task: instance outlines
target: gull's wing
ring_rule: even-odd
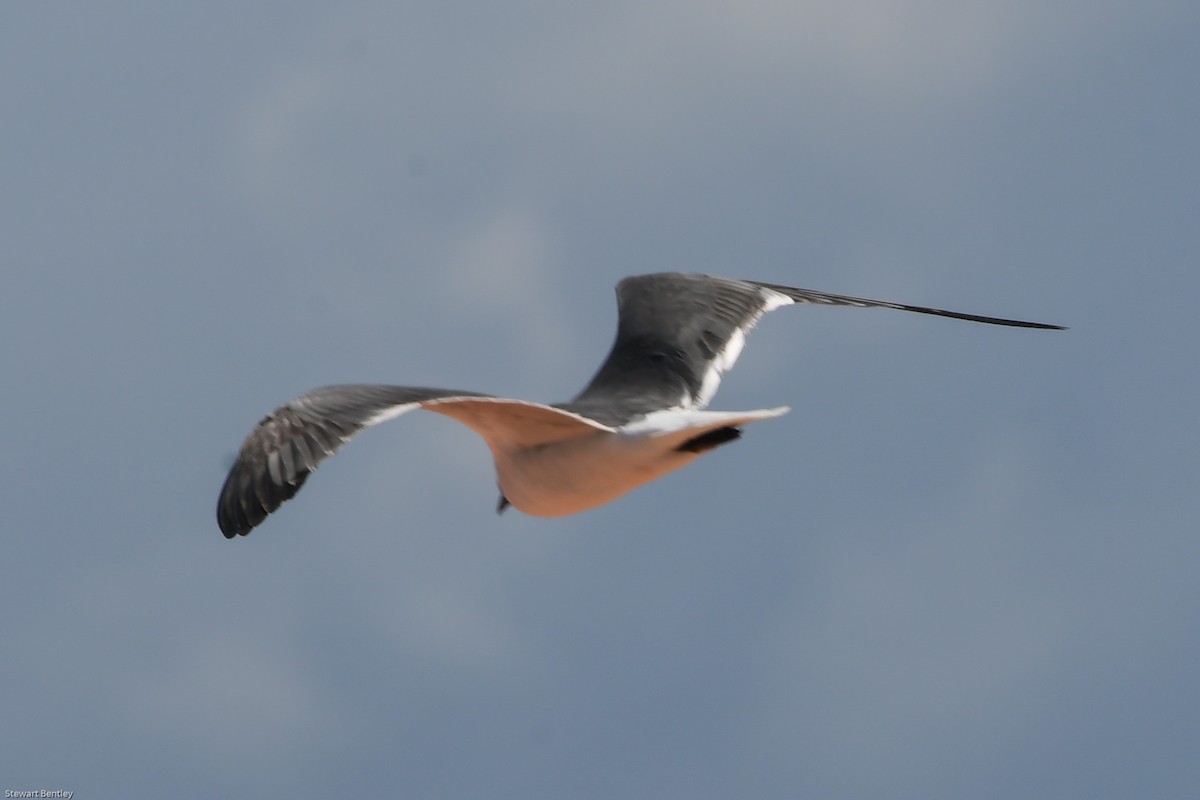
[[[419,407],[456,419],[481,435],[494,452],[509,452],[604,432],[611,433],[614,429],[578,414],[542,404],[456,390],[382,385],[353,384],[323,387],[295,399],[263,418],[246,439],[220,493],[217,508],[218,525],[227,538],[247,534],[300,489],[309,474],[361,430]]]
[[[393,418],[429,401],[471,397],[488,397],[478,393],[430,388],[361,384],[326,386],[298,397],[265,416],[247,437],[222,488],[217,507],[218,525],[227,538],[246,534],[297,492],[319,463],[336,452],[362,429]]]
[[[763,314],[786,304],[805,303],[888,308],[962,319],[976,322],[1032,328],[1057,329],[1061,326],[982,316],[806,290],[781,285],[692,274],[664,273],[625,278],[617,286],[619,317],[617,333],[611,351],[595,376],[575,399],[560,406],[611,425],[622,425],[644,414],[666,408],[703,408],[712,399],[723,373],[733,366],[744,344],[745,336]]]

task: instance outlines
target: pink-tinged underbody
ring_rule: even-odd
[[[640,486],[688,465],[702,453],[679,450],[681,445],[708,432],[781,416],[788,408],[737,412],[670,409],[653,413],[622,428],[612,428],[562,410],[538,404],[488,398],[426,403],[423,407],[458,420],[482,435],[492,452],[502,493],[514,507],[526,514],[545,517],[565,516],[603,505]]]

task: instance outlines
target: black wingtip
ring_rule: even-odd
[[[239,536],[248,535],[258,523],[250,520],[243,509],[234,505],[234,498],[228,497],[223,494],[218,504],[216,517],[219,529],[226,539],[233,539]]]
[[[933,315],[986,324],[1032,329],[1051,330],[1067,330],[1066,326],[1044,323],[993,317],[919,306],[897,305],[902,310],[906,310],[918,313]]]
[[[1034,329],[1051,330],[1068,330],[1068,327],[1054,324],[1009,320],[1004,320],[992,318],[984,318],[979,321],[995,324]]]

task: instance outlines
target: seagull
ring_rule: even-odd
[[[725,372],[732,368],[743,348],[747,334],[765,313],[790,304],[812,304],[887,308],[996,325],[1061,330],[1064,326],[1004,319],[815,291],[768,283],[695,274],[661,273],[624,278],[616,287],[620,321],[611,351],[587,386],[571,401],[550,405],[461,390],[375,384],[342,384],[315,389],[270,412],[247,436],[221,490],[217,506],[217,522],[226,539],[248,534],[296,493],[318,465],[362,430],[420,408],[455,419],[479,434],[492,452],[500,493],[497,514],[512,506],[532,516],[555,517],[577,513],[608,503],[642,485],[688,465],[698,457],[740,437],[742,425],[783,416],[788,407],[732,412],[706,410]]]

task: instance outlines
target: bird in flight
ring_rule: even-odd
[[[735,412],[705,411],[724,373],[735,364],[749,331],[764,313],[789,304],[812,304],[887,308],[996,325],[1059,330],[1062,326],[991,317],[820,292],[767,283],[694,274],[662,273],[625,278],[616,288],[620,321],[611,351],[587,386],[571,401],[550,405],[458,390],[376,384],[350,384],[321,387],[288,402],[264,417],[246,438],[222,488],[217,505],[217,522],[226,539],[247,534],[296,493],[313,470],[362,430],[420,407],[460,421],[480,435],[491,450],[501,493],[497,512],[511,505],[529,515],[551,517],[573,514],[610,502],[637,487],[685,466],[701,455],[738,438],[745,424],[782,416],[788,407]]]

